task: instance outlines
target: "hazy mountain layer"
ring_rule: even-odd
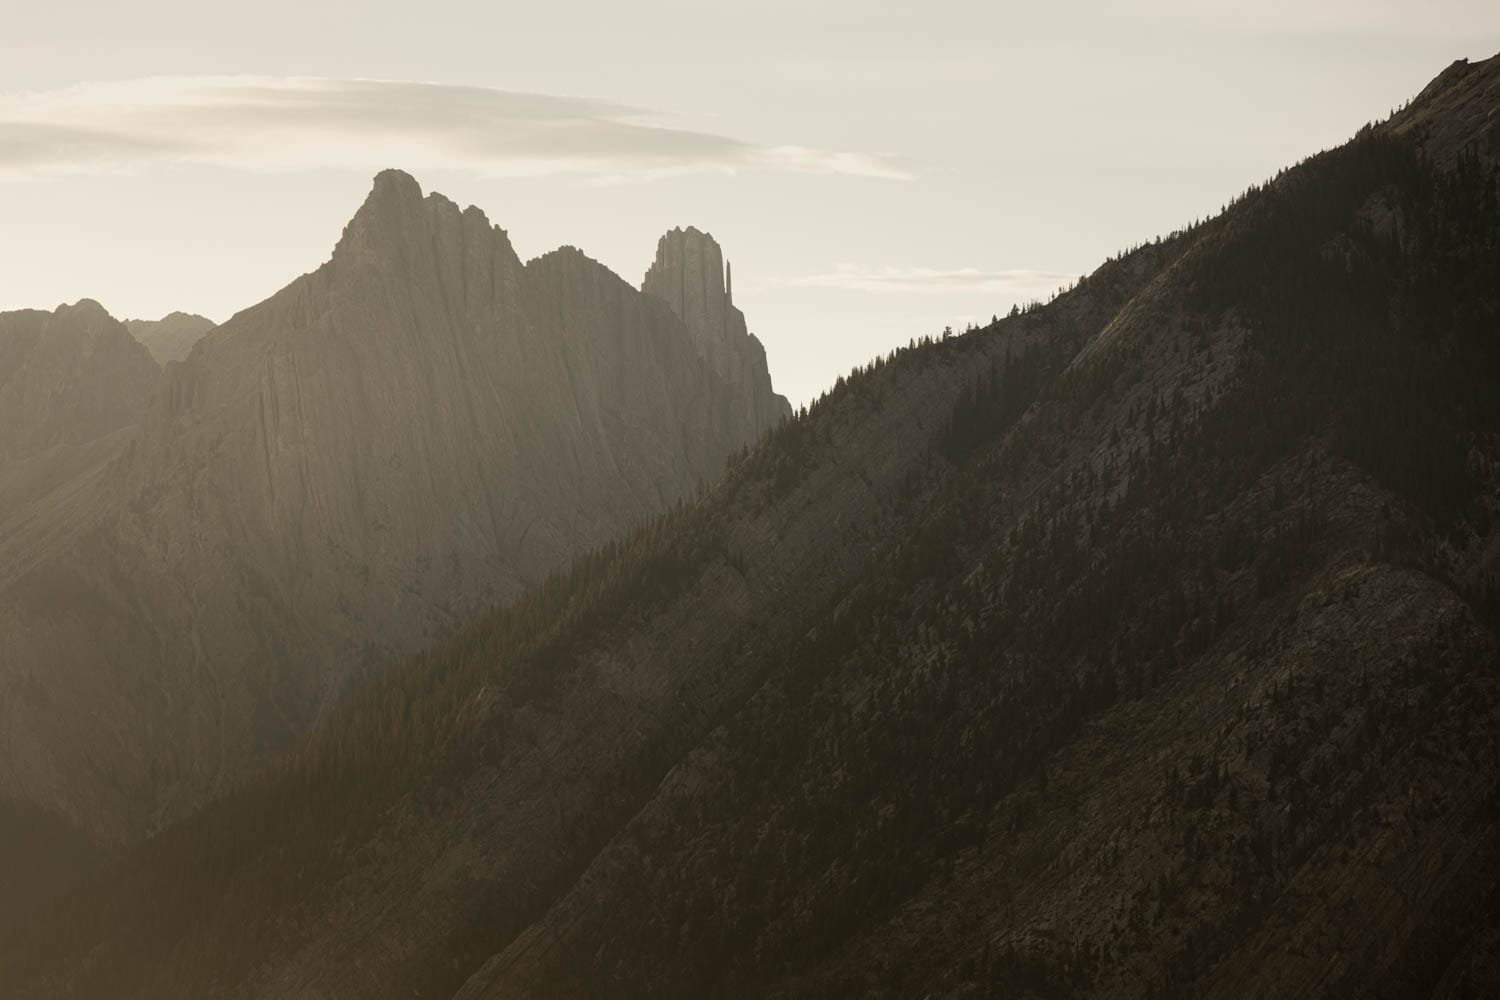
[[[701,342],[668,307],[571,249],[525,265],[482,213],[421,192],[410,176],[387,171],[346,229],[329,263],[213,330],[168,371],[121,455],[68,519],[73,534],[43,542],[18,530],[29,557],[0,569],[0,685],[7,752],[0,760],[0,792],[69,817],[105,843],[131,838],[184,813],[270,754],[329,707],[347,680],[445,637],[478,614],[714,478],[726,460],[788,411],[763,370],[732,385],[705,358]],[[156,375],[147,353],[98,310],[141,360]]]
[[[47,313],[34,310],[0,313],[0,463],[10,465],[60,446],[81,445],[136,422],[159,377],[158,366],[122,325],[91,299]]]
[[[288,763],[141,848],[4,949],[0,979],[21,996],[847,996],[1488,996],[1500,976],[1500,639],[1500,170],[1443,112],[1496,89],[1500,59],[1451,70],[1402,116],[1247,193],[1219,218],[1111,261],[1058,300],[964,337],[915,345],[856,374],[741,460],[700,502],[678,509],[347,699]]]
[[[146,346],[158,364],[164,366],[170,362],[184,359],[193,346],[214,327],[214,323],[205,317],[178,311],[156,320],[128,320],[124,323],[133,336]]]

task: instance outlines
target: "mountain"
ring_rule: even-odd
[[[137,422],[161,374],[148,353],[95,301],[86,299],[49,313],[35,310],[0,313],[0,461],[8,465],[60,446],[82,445]]]
[[[763,345],[748,331],[744,314],[733,304],[731,270],[714,238],[692,227],[672,230],[660,239],[656,256],[642,283],[642,290],[667,302],[688,328],[712,368],[731,385],[747,390],[737,404],[741,418],[762,426],[773,424],[790,411],[787,402],[772,390]]]
[[[0,568],[0,576],[15,574],[55,543],[95,519],[93,501],[109,466],[126,445],[160,379],[160,370],[146,350],[95,301],[87,299],[46,312],[31,310],[0,313]],[[44,808],[0,797],[0,926],[7,926],[39,901],[69,886],[98,862],[98,850],[67,823]],[[45,699],[43,675],[28,673],[0,686],[0,717],[14,718],[18,705]],[[25,752],[6,732],[0,740],[8,756]],[[0,646],[0,677],[6,674],[14,650]]]
[[[392,170],[380,175],[326,264],[216,328],[164,374],[126,445],[71,518],[72,533],[24,536],[27,551],[0,564],[0,689],[7,754],[0,758],[0,795],[66,818],[103,846],[125,844],[187,813],[261,764],[330,708],[348,683],[437,641],[561,567],[574,555],[677,503],[790,410],[770,389],[763,358],[734,385],[706,360],[716,341],[689,331],[671,309],[571,248],[525,264],[481,212],[423,192],[411,176]]]
[[[289,758],[137,849],[0,946],[0,980],[14,996],[496,997],[505,996],[1480,996],[1500,979],[1500,268],[1500,168],[1481,121],[1496,121],[1500,58],[1452,69],[1400,115],[1249,190],[1216,219],[1123,253],[1054,300],[963,336],[920,342],[859,370],[737,460],[704,496],[599,549],[457,636],[352,691]],[[678,306],[692,328],[716,330],[709,307]]]
[[[125,325],[136,339],[146,346],[158,364],[164,366],[170,362],[184,359],[193,346],[214,327],[213,321],[198,315],[175,311],[157,320],[126,320]]]

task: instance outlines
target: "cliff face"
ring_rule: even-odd
[[[767,372],[764,347],[749,331],[743,313],[733,304],[731,274],[717,242],[709,235],[690,227],[670,231],[660,239],[655,259],[645,276],[641,290],[666,302],[694,335],[694,343],[715,371],[736,388],[736,406],[744,418],[768,425],[791,413],[787,399],[774,393]]]
[[[0,578],[0,638],[11,648],[0,683],[39,694],[5,701],[11,752],[0,764],[0,790],[72,816],[104,840],[128,839],[181,814],[261,760],[329,708],[351,676],[449,635],[469,619],[716,477],[727,455],[757,437],[771,422],[738,401],[748,395],[702,358],[681,319],[574,250],[522,266],[507,237],[479,212],[422,192],[411,176],[383,172],[325,265],[217,328],[164,377],[143,422],[107,476],[107,513],[59,552]]]
[[[60,445],[80,445],[137,422],[160,374],[148,352],[96,302],[86,299],[48,313],[34,310],[0,313],[0,463],[20,461]]]
[[[156,320],[126,320],[125,324],[131,334],[145,346],[159,365],[164,366],[170,362],[184,359],[193,346],[214,327],[214,323],[205,317],[178,311]]]

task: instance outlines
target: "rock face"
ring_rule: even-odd
[[[222,325],[166,373],[139,429],[106,476],[107,512],[59,553],[0,576],[0,686],[37,695],[2,700],[10,753],[0,759],[0,791],[73,818],[101,840],[128,840],[185,812],[276,750],[330,707],[350,677],[450,635],[470,619],[718,476],[727,455],[759,436],[774,416],[743,404],[750,395],[702,357],[694,336],[671,310],[573,249],[522,265],[506,236],[476,208],[462,209],[398,171],[381,173],[326,264]],[[769,387],[763,363],[746,380]]]
[[[51,313],[33,310],[0,313],[0,463],[19,461],[61,445],[80,445],[137,422],[160,376],[158,367],[144,348],[96,302],[88,299],[59,307]]]
[[[764,348],[758,339],[749,333],[744,315],[733,303],[731,274],[718,243],[709,235],[690,227],[670,231],[659,240],[656,258],[644,277],[642,291],[666,301],[692,332],[701,355],[739,393],[735,404],[744,418],[769,424],[791,413],[789,403],[773,391],[767,371]]]
[[[158,364],[164,366],[170,362],[182,360],[196,343],[214,327],[213,321],[199,315],[175,311],[158,320],[128,320],[124,323],[133,336],[146,346]]]

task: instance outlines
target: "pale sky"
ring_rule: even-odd
[[[121,318],[154,318],[178,308],[222,320],[323,262],[379,168],[398,166],[462,204],[478,204],[528,258],[562,244],[577,245],[637,286],[663,231],[692,224],[715,234],[735,268],[735,299],[766,346],[776,387],[803,403],[852,366],[913,337],[995,315],[1092,269],[1110,253],[1213,212],[1246,186],[1388,114],[1452,61],[1500,52],[1500,5],[1491,0],[1313,0],[1030,3],[854,0],[535,3],[137,0],[2,1],[0,41],[0,309],[52,306],[92,296]]]

